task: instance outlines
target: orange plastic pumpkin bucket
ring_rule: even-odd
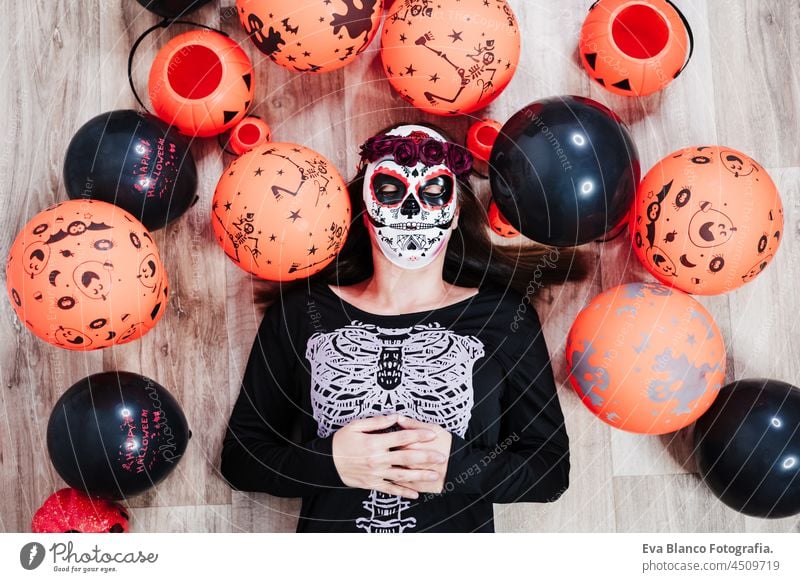
[[[505,238],[514,238],[520,236],[520,234],[508,221],[501,213],[493,199],[490,202],[488,210],[488,218],[490,226],[495,233]]]
[[[253,66],[249,58],[239,45],[228,37],[215,31],[205,29],[181,34],[169,41],[158,53],[151,67],[149,79],[149,93],[155,113],[164,121],[177,127],[183,133],[190,136],[205,137],[217,135],[231,128],[244,118],[253,98]]]
[[[260,118],[252,116],[248,116],[231,129],[228,145],[234,154],[241,155],[254,148],[270,141],[272,137],[270,128],[268,124]]]
[[[582,28],[579,45],[581,62],[592,79],[610,92],[630,96],[642,96],[651,94],[664,88],[685,69],[693,51],[693,36],[688,21],[670,0],[598,0],[591,8]]]

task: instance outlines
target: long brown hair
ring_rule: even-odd
[[[587,266],[583,256],[574,248],[555,248],[529,242],[518,244],[495,244],[492,240],[487,211],[468,181],[458,180],[457,190],[459,213],[457,228],[452,233],[445,252],[443,279],[451,284],[466,287],[477,287],[488,281],[526,295],[544,285],[555,285],[584,279],[587,274]],[[373,275],[372,248],[369,233],[363,219],[364,208],[362,192],[365,169],[364,164],[348,185],[348,192],[353,213],[348,235],[340,252],[330,264],[309,278],[280,283],[260,282],[255,291],[255,301],[263,309],[280,295],[301,284],[306,286],[317,279],[338,286],[353,285],[369,278]],[[450,141],[450,137],[438,127],[429,126]],[[385,129],[380,133],[385,133],[402,124],[396,124]]]

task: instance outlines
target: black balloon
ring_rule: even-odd
[[[68,195],[71,199],[90,198],[115,204],[133,214],[150,230],[158,229],[182,215],[195,202],[197,186],[196,166],[187,139],[176,130],[153,115],[132,110],[115,110],[95,117],[82,126],[72,138],[66,153],[64,167],[64,180]]]
[[[715,495],[728,506],[747,515],[765,518],[782,518],[800,513],[800,396],[800,389],[784,382],[767,379],[749,379],[738,381],[723,387],[709,410],[695,423],[695,456],[700,474]]]
[[[185,16],[210,0],[136,0],[143,6],[152,12],[166,18],[173,18]]]
[[[191,435],[186,419],[178,403],[166,389],[147,377],[127,372],[102,372],[82,379],[67,390],[56,403],[49,420],[47,430],[47,443],[49,455],[57,472],[71,487],[82,490],[91,495],[107,499],[121,499],[142,493],[161,481],[173,470],[184,453]]]
[[[493,197],[503,216],[521,233],[534,241],[555,246],[570,246],[583,244],[598,239],[622,223],[630,210],[640,176],[640,167],[637,149],[624,123],[608,108],[590,99],[574,96],[562,96],[534,102],[515,114],[503,127],[493,147],[490,158],[490,178]]]

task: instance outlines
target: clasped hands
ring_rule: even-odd
[[[376,490],[389,494],[415,499],[422,493],[442,493],[452,440],[452,434],[436,424],[425,423],[395,413],[388,415],[354,420],[334,433],[332,443],[333,460],[340,477],[345,484],[351,487]],[[389,429],[398,424],[399,430],[378,433],[374,432]]]

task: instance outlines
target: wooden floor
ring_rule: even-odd
[[[154,491],[130,500],[134,531],[294,531],[299,501],[233,492],[220,478],[217,469],[223,431],[260,318],[249,299],[253,282],[226,258],[213,239],[208,211],[215,184],[226,162],[213,139],[193,146],[201,170],[200,201],[183,219],[156,234],[171,281],[171,307],[157,327],[140,341],[99,352],[70,352],[46,345],[20,325],[7,300],[0,313],[0,532],[28,531],[33,512],[49,494],[63,485],[48,460],[44,433],[51,408],[64,389],[87,374],[113,369],[136,371],[159,381],[180,399],[195,435],[177,471]],[[800,383],[800,342],[796,341],[800,296],[795,286],[800,282],[800,194],[800,72],[792,66],[800,60],[800,3],[796,0],[677,0],[692,24],[697,41],[696,56],[684,74],[665,92],[639,101],[615,97],[592,84],[576,60],[577,33],[591,0],[510,0],[521,23],[525,49],[516,78],[487,114],[502,121],[530,101],[558,94],[583,94],[610,105],[630,124],[646,170],[662,156],[685,145],[719,143],[750,153],[768,169],[783,194],[787,234],[772,266],[753,283],[728,295],[702,298],[724,333],[729,351],[728,379],[762,376]],[[5,33],[0,36],[2,146],[0,150],[0,246],[4,257],[18,230],[40,209],[66,197],[61,178],[62,159],[70,137],[86,120],[103,111],[135,106],[125,75],[127,53],[134,39],[157,19],[132,0],[31,0],[3,3]],[[599,265],[590,281],[538,294],[536,300],[553,360],[572,445],[571,487],[557,503],[496,505],[497,531],[568,532],[725,532],[800,531],[800,519],[760,520],[742,516],[719,503],[696,476],[687,432],[659,437],[635,436],[608,428],[589,413],[564,381],[564,343],[573,318],[592,295],[622,282],[648,279],[623,237],[609,244],[591,246]],[[378,129],[400,120],[429,120],[462,137],[470,120],[429,118],[416,112],[392,93],[382,74],[376,43],[351,66],[322,76],[294,75],[275,66],[246,41],[242,45],[257,65],[255,113],[269,121],[277,140],[302,143],[324,153],[348,177],[355,166],[358,144]],[[228,0],[205,6],[194,19],[223,29],[239,42],[246,40]],[[158,32],[139,49],[134,76],[142,93],[154,51],[176,31]]]

